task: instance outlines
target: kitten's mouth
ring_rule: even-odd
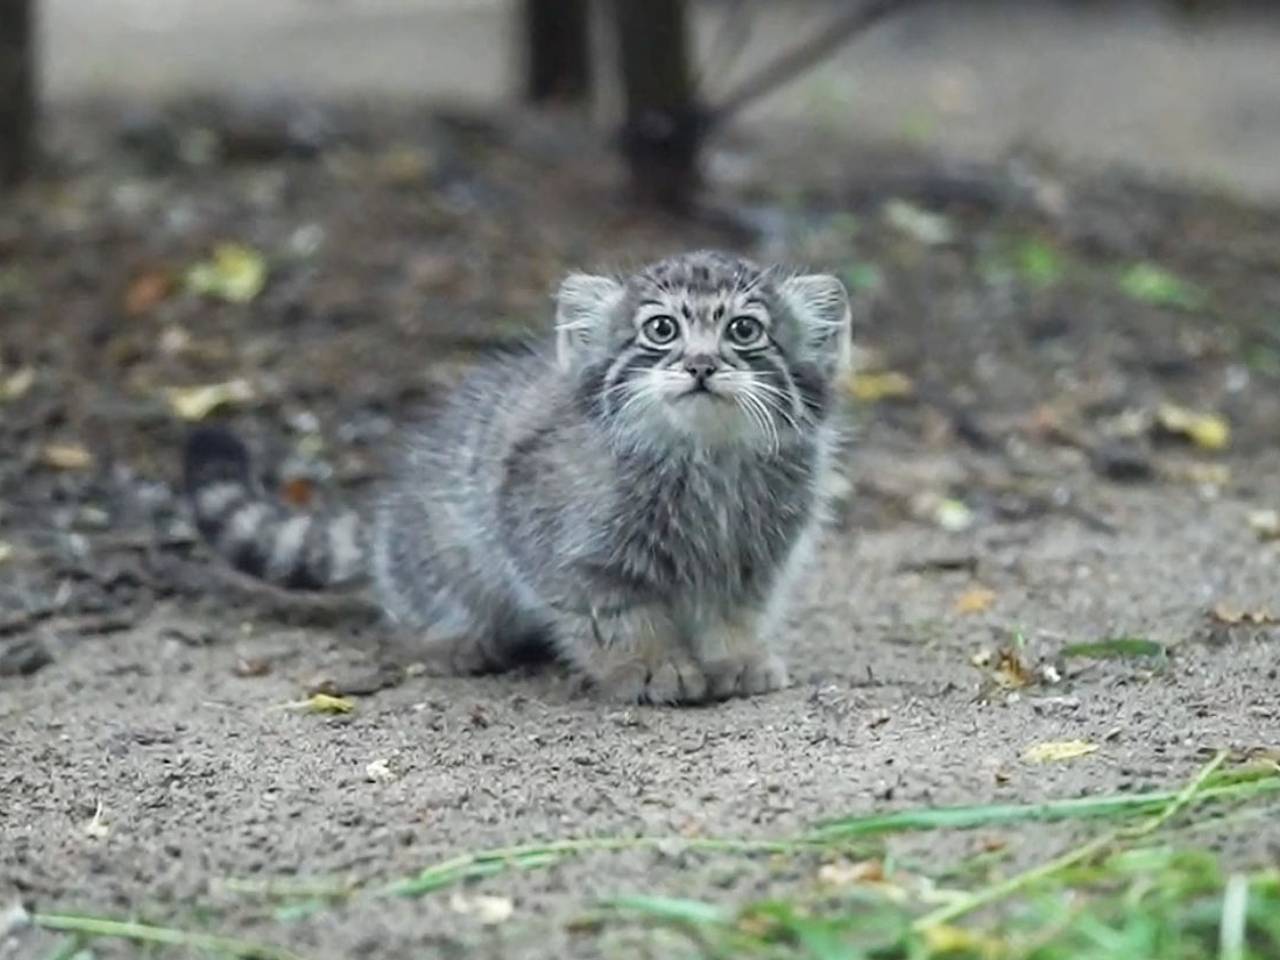
[[[701,398],[722,401],[726,398],[719,392],[712,390],[707,384],[703,383],[694,386],[675,396],[676,401],[695,400]]]

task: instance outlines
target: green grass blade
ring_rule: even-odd
[[[915,809],[838,819],[821,824],[810,836],[814,839],[827,841],[894,832],[945,829],[964,829],[1018,823],[1134,816],[1154,812],[1177,800],[1182,791],[1153,791],[1149,792],[1068,799],[1035,804],[977,805]],[[1249,799],[1263,794],[1280,793],[1280,771],[1269,775],[1243,782],[1208,787],[1196,793],[1196,801]]]
[[[302,960],[299,955],[283,948],[237,939],[146,924],[99,917],[69,914],[36,914],[31,917],[33,925],[47,930],[71,933],[93,938],[104,937],[127,940],[133,942],[181,947],[239,958],[243,960]]]

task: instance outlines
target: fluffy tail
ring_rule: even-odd
[[[207,542],[237,570],[289,589],[315,590],[352,585],[364,579],[366,550],[363,531],[356,514],[348,512],[326,517],[295,513],[267,499],[252,479],[249,451],[235,435],[221,428],[199,428],[188,436],[184,458],[185,488],[200,532]]]

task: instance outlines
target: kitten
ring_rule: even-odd
[[[378,601],[396,628],[413,634],[430,665],[459,674],[501,669],[532,644],[548,647],[614,699],[631,702],[684,703],[777,690],[788,683],[786,667],[768,645],[798,568],[812,548],[836,468],[838,380],[852,353],[846,289],[833,275],[793,275],[717,252],[700,251],[661,260],[626,278],[570,274],[558,289],[555,347],[482,366],[454,390],[432,423],[406,440],[397,470],[374,506],[368,529],[352,513],[330,518],[290,515],[254,494],[246,448],[226,432],[203,430],[192,435],[186,453],[187,487],[201,533],[236,567],[287,587],[324,588],[371,578]]]

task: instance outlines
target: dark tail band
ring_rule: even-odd
[[[194,430],[187,439],[184,457],[184,483],[199,532],[209,544],[237,570],[289,589],[316,590],[349,585],[363,579],[365,570],[363,532],[355,514],[348,512],[332,516],[317,516],[291,512],[266,498],[253,480],[250,453],[242,441],[226,429],[205,427]]]

